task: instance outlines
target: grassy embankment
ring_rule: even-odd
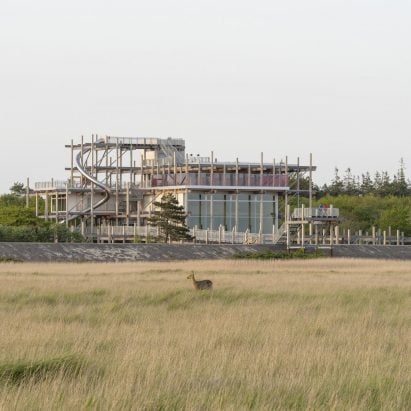
[[[410,360],[411,262],[394,262],[317,259],[304,261],[234,261],[116,264],[0,264],[0,409],[233,409],[252,409],[407,409],[411,402]],[[199,278],[211,278],[215,285],[215,292],[194,292],[186,276],[193,268]]]

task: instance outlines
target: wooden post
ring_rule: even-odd
[[[174,181],[174,186],[178,185],[177,184],[177,170],[176,157],[176,153],[174,150],[173,155],[173,165]],[[174,194],[176,191],[175,189]]]
[[[335,227],[335,244],[338,245],[339,243],[339,227],[337,224]]]
[[[279,228],[279,220],[278,215],[279,217],[279,210],[278,201],[279,197],[277,192],[275,195],[275,208],[274,210],[275,216],[274,220],[275,232],[277,235]]]
[[[144,174],[143,170],[144,164],[144,157],[145,156],[141,155],[141,168],[140,172],[141,170],[140,177],[140,183],[143,188],[146,188],[144,180]]]
[[[27,177],[26,184],[26,208],[29,208],[29,196],[30,192],[29,183],[29,177]]]
[[[385,246],[387,242],[387,234],[385,229],[383,232],[383,245]]]
[[[38,217],[39,215],[39,211],[38,198],[38,194],[36,191],[35,198],[35,216]]]
[[[305,238],[304,231],[305,227],[304,224],[301,224],[301,247],[305,248],[304,247]]]
[[[297,208],[300,208],[300,159],[301,158],[297,157]]]
[[[287,182],[287,184],[289,183],[288,180],[288,158],[286,155],[285,160],[285,178]],[[287,215],[288,197],[288,193],[286,190],[284,195],[285,205],[285,215]],[[281,169],[280,172],[281,174]],[[288,218],[287,216],[286,218]]]
[[[309,206],[310,212],[311,214],[312,204],[312,153],[310,153],[309,158]]]
[[[350,244],[351,244],[351,231],[348,227],[347,232],[347,243]]]
[[[236,166],[235,173],[235,183],[236,187],[238,187],[239,179],[238,180],[239,176],[239,161],[237,157],[236,159],[236,163],[235,161]]]
[[[130,171],[129,176],[130,184],[134,183],[133,182],[133,148],[131,143],[129,148],[130,154]]]
[[[239,223],[239,197],[238,190],[236,190],[235,197],[235,217],[234,226],[236,227],[236,231]]]
[[[286,241],[287,249],[289,249],[290,245],[290,233],[289,224],[287,220],[286,225]]]
[[[188,154],[186,154],[185,161],[185,178],[186,184],[188,184],[189,186],[190,182],[188,176]]]
[[[263,169],[264,165],[263,160],[263,152],[261,152],[260,157],[260,188],[263,184]]]
[[[48,192],[46,192],[45,195],[45,220],[47,221],[49,216],[48,205]]]
[[[372,226],[372,244],[375,245],[376,243],[376,230],[375,226]]]
[[[397,230],[396,234],[397,236],[397,246],[401,245],[400,244],[400,230]]]
[[[129,225],[130,207],[130,182],[127,182],[126,189],[126,223],[127,227]]]
[[[213,186],[214,180],[213,182],[214,172],[214,155],[213,151],[211,151],[210,162],[210,186]]]
[[[91,234],[93,240],[94,222],[94,184],[95,183],[91,182],[90,199],[90,222]],[[94,154],[95,150],[94,143],[94,136],[92,133],[91,152],[91,175],[94,176],[94,166],[95,168],[94,159]]]
[[[56,187],[55,200],[55,222],[58,223],[58,215],[59,211],[58,202],[58,194],[57,189]]]
[[[260,194],[259,221],[259,232],[262,232],[263,228],[263,203],[264,195],[262,189],[261,190]],[[264,167],[263,152],[261,152],[260,157],[260,187],[264,186],[263,185],[263,175]]]
[[[290,211],[290,207],[287,203],[285,211],[286,236],[286,239],[287,249],[289,248],[291,244],[290,229],[289,217]]]
[[[273,158],[273,163],[272,178],[272,185],[274,188],[275,184],[275,158]]]
[[[214,220],[213,222],[214,216],[214,214],[213,193],[214,192],[210,191],[210,208],[209,212],[210,216],[210,222],[209,227],[212,231],[214,227]]]
[[[263,230],[263,222],[264,208],[264,204],[263,199],[264,201],[264,195],[262,191],[261,190],[260,199],[260,203],[259,218],[260,222],[259,223],[259,231],[262,232]]]
[[[302,222],[301,225],[301,244],[304,249],[305,237],[305,227],[304,223]],[[304,221],[305,208],[303,203],[301,206],[301,211],[302,217],[301,215],[302,221],[303,221]]]
[[[65,224],[67,228],[69,226],[68,222],[69,216],[69,190],[68,192],[69,179],[66,184],[66,209]]]
[[[73,184],[74,168],[74,148],[73,139],[71,139],[71,161],[70,178],[71,184]]]

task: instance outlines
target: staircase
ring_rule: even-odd
[[[170,160],[172,163],[174,160],[174,153],[175,155],[177,164],[184,164],[185,161],[184,154],[185,153],[177,151],[176,149],[172,143],[173,140],[170,138],[167,139],[159,139],[159,143],[161,151],[162,151],[165,156],[165,158]]]

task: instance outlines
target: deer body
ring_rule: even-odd
[[[212,290],[213,286],[213,284],[211,280],[196,280],[194,276],[194,272],[187,277],[187,279],[192,279],[194,288],[197,290]]]

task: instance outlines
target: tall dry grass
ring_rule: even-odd
[[[410,360],[411,262],[323,259],[304,261],[216,261],[161,263],[87,264],[0,264],[0,409],[180,409],[229,410],[256,409],[409,409],[411,402]],[[213,292],[195,292],[186,277],[193,269],[200,278],[212,278],[215,288]]]

